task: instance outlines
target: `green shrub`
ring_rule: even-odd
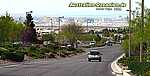
[[[24,60],[24,53],[20,52],[11,52],[5,51],[5,53],[4,51],[1,57],[1,58],[5,60],[5,59],[14,61],[19,62],[20,62]]]
[[[128,66],[128,69],[133,70],[131,71],[135,74],[137,74],[137,76],[139,76],[141,74],[143,76],[150,76],[150,62],[145,62],[150,58],[146,56],[143,56],[142,58],[143,62],[141,63],[138,61],[140,60],[139,56],[134,56],[130,57],[126,57],[122,58],[118,61],[118,63],[122,63],[124,67],[125,66]]]
[[[30,56],[35,59],[42,58],[44,56],[41,54],[36,52],[32,52],[31,54],[30,52]]]
[[[4,52],[8,51],[8,50],[2,47],[0,47],[0,57]]]
[[[24,53],[20,52],[14,52],[16,53],[12,53],[12,58],[10,58],[14,61],[21,62],[24,60]]]
[[[128,68],[128,69],[132,70],[132,72],[138,75],[139,76],[139,75],[146,76],[146,72],[150,71],[149,67],[150,69],[150,63],[148,62],[141,62],[143,63],[137,62],[131,62],[133,63],[129,63]]]
[[[81,53],[85,51],[82,49],[77,49],[76,52],[79,53]]]
[[[77,49],[75,48],[69,48],[66,50],[71,51],[73,51]]]

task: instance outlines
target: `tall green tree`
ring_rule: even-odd
[[[23,28],[23,24],[21,23],[16,22],[7,12],[5,16],[1,16],[0,19],[0,35],[1,39],[0,37],[0,42],[6,42],[11,41],[9,42],[19,41],[20,39],[21,32]]]
[[[131,28],[132,33],[131,31],[131,54],[134,55],[139,55],[139,51],[140,47],[139,49],[140,41],[142,40],[143,44],[143,53],[147,51],[147,47],[148,49],[150,46],[150,9],[145,9],[145,13],[144,24],[143,32],[141,32],[141,26],[140,28],[141,24],[141,17],[137,17],[131,21],[131,25],[132,23],[130,30]],[[130,39],[126,38],[122,45],[124,50],[128,51],[128,43],[129,41],[128,40]],[[141,40],[141,36],[144,38],[142,39]]]
[[[65,37],[68,41],[69,40],[70,43],[73,47],[74,45],[75,43],[77,47],[77,40],[78,40],[80,35],[83,33],[83,29],[82,26],[74,22],[71,23],[65,24],[62,28],[62,33]]]

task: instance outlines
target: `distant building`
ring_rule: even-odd
[[[128,27],[128,22],[125,20],[121,20],[123,21],[119,20],[107,19],[98,18],[94,18],[78,17],[65,17],[61,19],[60,24],[59,26],[59,21],[58,17],[43,17],[41,18],[40,18],[39,22],[36,22],[35,24],[35,28],[38,34],[40,34],[40,35],[49,33],[54,32],[58,33],[60,30],[59,28],[65,24],[71,22],[75,22],[81,25],[82,26],[83,26],[85,32],[92,30],[96,31],[100,31],[107,28],[108,29],[115,29],[117,30],[119,28],[124,28]],[[111,21],[106,21],[109,20]]]

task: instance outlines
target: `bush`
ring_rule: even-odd
[[[77,49],[76,52],[79,53],[85,52],[81,49]]]
[[[71,51],[73,51],[77,49],[75,48],[69,48],[66,50]]]
[[[118,63],[121,63],[126,66],[130,63],[134,62],[138,62],[140,59],[140,57],[138,56],[134,56],[130,57],[126,57],[122,58],[119,60],[118,59]],[[145,62],[150,59],[149,58],[148,56],[143,56],[142,58],[143,62]]]
[[[35,59],[45,57],[43,55],[46,53],[41,51],[43,50],[39,48],[34,45],[26,48],[26,54],[31,57]]]
[[[128,66],[128,69],[133,70],[131,71],[135,74],[137,74],[137,76],[139,76],[141,74],[143,76],[150,76],[150,62],[145,62],[150,58],[146,56],[143,56],[142,58],[143,62],[141,63],[138,61],[140,60],[139,56],[134,56],[130,57],[126,57],[122,58],[118,61],[118,63],[122,63],[124,67],[125,66]]]
[[[20,52],[16,52],[12,54],[12,58],[10,58],[14,61],[21,62],[24,60],[24,53]]]
[[[8,60],[17,61],[15,62],[20,62],[24,60],[24,53],[20,52],[10,52],[7,51],[3,52],[3,53],[1,57],[3,60],[7,59]]]
[[[146,73],[150,71],[149,67],[150,69],[150,63],[148,62],[141,62],[143,63],[137,62],[131,62],[133,63],[129,63],[128,67],[131,71],[132,69],[132,72],[138,75],[139,76],[139,75],[144,76],[150,76]]]
[[[8,50],[2,47],[0,47],[0,56],[3,55],[4,52],[8,51]]]

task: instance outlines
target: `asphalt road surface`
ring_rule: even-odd
[[[32,62],[25,62],[21,64],[16,65],[18,66],[10,67],[0,68],[0,76],[113,76],[112,73],[111,66],[110,66],[112,61],[116,59],[120,54],[121,56],[120,46],[116,45],[112,45],[114,46],[107,47],[109,46],[101,47],[96,48],[103,54],[102,57],[102,62],[92,61],[94,62],[88,62],[87,59],[87,54],[83,54],[78,56],[70,57],[72,58],[56,59],[52,59],[39,62],[38,61],[36,62],[30,61]],[[89,51],[90,49],[86,50]]]

